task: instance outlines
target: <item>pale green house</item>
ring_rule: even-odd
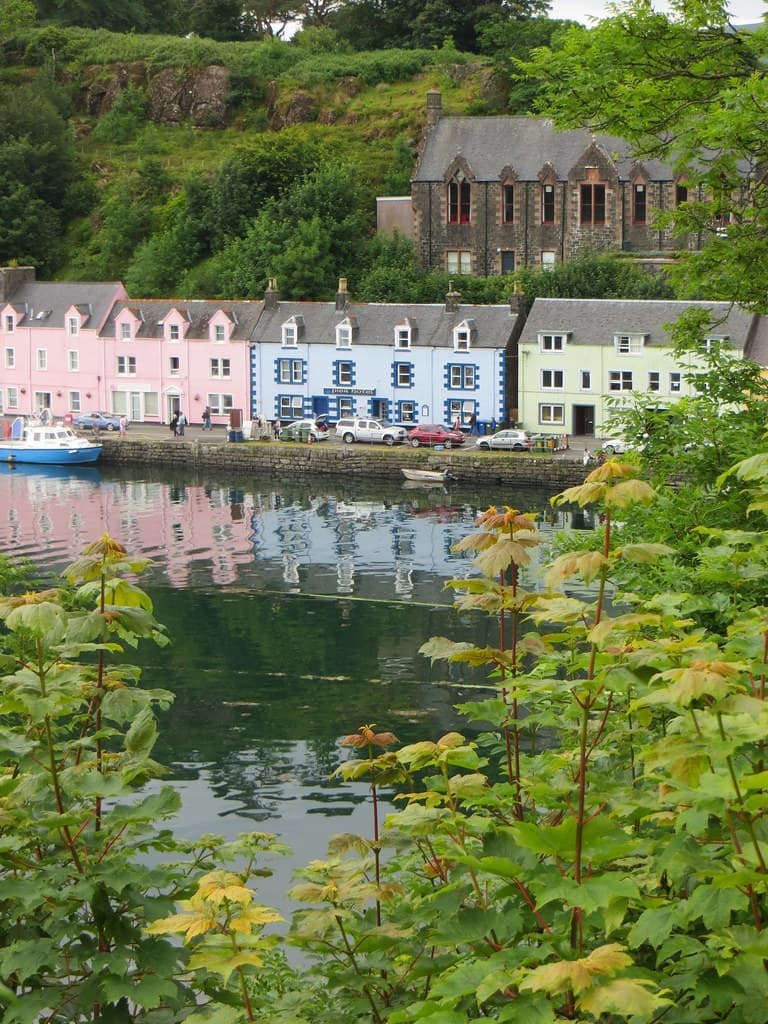
[[[650,403],[664,407],[692,391],[685,379],[685,366],[678,365],[672,357],[668,330],[664,327],[675,321],[685,309],[695,306],[711,311],[712,328],[705,342],[725,343],[737,359],[748,355],[766,332],[766,319],[723,302],[695,302],[656,300],[592,300],[541,298],[535,300],[519,341],[517,364],[517,411],[510,417],[535,432],[603,437],[608,434],[609,400],[630,403],[635,395],[647,393]]]

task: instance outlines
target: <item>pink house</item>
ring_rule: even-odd
[[[74,283],[36,282],[33,267],[1,267],[0,272],[0,340],[2,347],[0,366],[0,411],[6,415],[37,414],[48,408],[57,418],[87,410],[109,410],[107,376],[100,333],[115,302],[126,295],[121,283]]]
[[[241,410],[245,420],[250,418],[249,389],[249,340],[263,308],[262,301],[222,302],[203,300],[132,300],[121,298],[114,305],[100,334],[108,393],[105,409],[127,415],[131,421],[167,423],[176,409],[183,411],[190,422],[200,423],[206,405],[210,408],[213,423],[228,423],[231,410]]]

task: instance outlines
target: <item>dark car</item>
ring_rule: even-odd
[[[411,430],[408,435],[408,442],[412,447],[441,445],[447,448],[464,444],[465,436],[462,432],[439,424],[420,424]]]
[[[120,416],[118,415],[104,412],[81,413],[73,417],[73,427],[80,429],[86,429],[115,431],[120,429]]]

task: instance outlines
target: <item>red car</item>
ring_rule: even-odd
[[[447,448],[464,444],[465,436],[461,431],[437,424],[420,424],[411,430],[408,435],[408,443],[415,448],[421,445],[432,446],[441,445]]]

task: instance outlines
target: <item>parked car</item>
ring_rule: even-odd
[[[476,446],[483,450],[495,449],[517,451],[530,451],[532,446],[531,437],[531,432],[519,429],[503,429],[491,435],[479,437],[475,442]]]
[[[83,429],[116,431],[120,429],[120,415],[103,412],[92,412],[90,413],[82,413],[73,417],[72,424],[76,429]]]
[[[405,443],[408,437],[406,429],[381,420],[358,418],[340,419],[336,425],[336,432],[346,444],[350,444],[354,442],[382,443],[391,446],[397,443]]]
[[[293,440],[300,441],[306,441],[310,435],[313,442],[325,440],[328,438],[328,430],[312,419],[302,419],[293,422],[285,426],[280,429],[279,438],[281,440],[289,441]]]
[[[438,424],[420,424],[408,432],[408,442],[411,446],[416,448],[422,445],[430,446],[441,445],[447,448],[462,445],[466,439],[462,431]]]
[[[609,438],[602,441],[600,448],[606,455],[623,454],[633,449],[633,445],[620,438]]]

